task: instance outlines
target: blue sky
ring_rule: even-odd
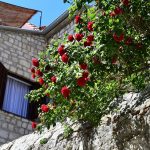
[[[63,0],[2,0],[0,1],[5,2],[13,4],[20,6],[34,9],[39,10],[41,10],[43,12],[42,25],[46,25],[46,26],[53,22],[53,21],[69,8],[70,5],[69,4],[65,4],[64,5]],[[38,26],[39,26],[40,22],[40,15],[39,13],[35,15],[29,22],[30,22]]]

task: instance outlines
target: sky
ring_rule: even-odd
[[[38,10],[42,11],[43,15],[42,20],[42,26],[48,25],[54,21],[56,19],[68,9],[70,5],[69,4],[65,4],[64,5],[63,0],[0,0],[0,1],[5,2],[16,5],[24,7]],[[29,22],[34,24],[38,26],[39,26],[40,22],[40,13],[36,14],[34,17],[33,16]]]

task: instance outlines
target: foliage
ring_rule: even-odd
[[[73,130],[69,125],[65,125],[64,128],[64,133],[63,134],[64,138],[68,138],[73,132]]]
[[[110,103],[114,98],[122,95],[127,92],[131,91],[138,92],[143,89],[150,82],[149,69],[150,65],[149,62],[150,58],[149,23],[149,11],[150,4],[148,1],[140,0],[132,1],[122,0],[121,2],[117,0],[102,0],[94,2],[95,6],[89,7],[82,9],[82,14],[79,13],[75,18],[75,35],[67,35],[62,39],[53,40],[50,45],[45,51],[41,53],[38,60],[34,59],[32,62],[34,66],[31,71],[36,79],[41,85],[40,89],[31,91],[27,96],[31,101],[41,101],[46,96],[53,100],[53,102],[48,104],[49,109],[46,113],[39,109],[39,116],[42,124],[43,124],[48,128],[57,121],[63,122],[68,117],[74,120],[78,120],[84,122],[88,122],[94,125],[98,125],[101,117],[106,113]],[[74,0],[70,12],[73,12],[85,6],[86,2],[92,2],[94,1],[80,0]],[[77,5],[80,1],[81,6]],[[36,70],[40,70],[41,74]]]
[[[44,138],[40,140],[40,144],[43,145],[47,143],[48,141],[48,139],[46,138]]]

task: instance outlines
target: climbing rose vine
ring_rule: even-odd
[[[94,1],[83,1],[75,0],[70,10],[71,13],[82,7],[82,13],[79,12],[75,17],[75,25],[74,34],[66,35],[61,39],[52,40],[50,45],[45,51],[40,53],[39,58],[33,58],[31,72],[32,76],[41,86],[39,89],[31,91],[27,96],[31,101],[40,101],[42,104],[39,110],[39,117],[41,122],[39,126],[45,126],[48,128],[53,124],[54,124],[58,121],[64,122],[67,117],[71,118],[73,120],[78,120],[81,122],[88,122],[92,125],[98,125],[102,116],[106,113],[108,113],[110,102],[126,93],[131,91],[136,92],[143,90],[150,80],[149,71],[150,50],[149,47],[149,26],[147,23],[149,17],[147,12],[149,7],[148,2],[141,0],[134,1],[132,0],[107,0],[95,1],[94,5],[93,7],[86,7],[85,2],[94,2]],[[43,99],[47,99],[51,100],[48,104],[44,104]],[[37,124],[33,123],[33,128],[35,128]]]

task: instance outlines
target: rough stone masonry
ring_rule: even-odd
[[[28,120],[14,115],[9,113],[4,112],[0,110],[0,145],[18,138],[21,136],[28,134],[32,132],[33,132],[31,125],[31,121]]]
[[[0,28],[0,62],[10,71],[11,71],[28,79],[31,79],[31,75],[30,74],[29,69],[31,66],[31,61],[32,57],[37,57],[38,53],[43,50],[45,49],[46,44],[44,36],[40,35],[36,35],[32,33],[26,31],[26,32],[22,30],[13,30],[8,28],[10,27],[6,27],[4,28]]]

